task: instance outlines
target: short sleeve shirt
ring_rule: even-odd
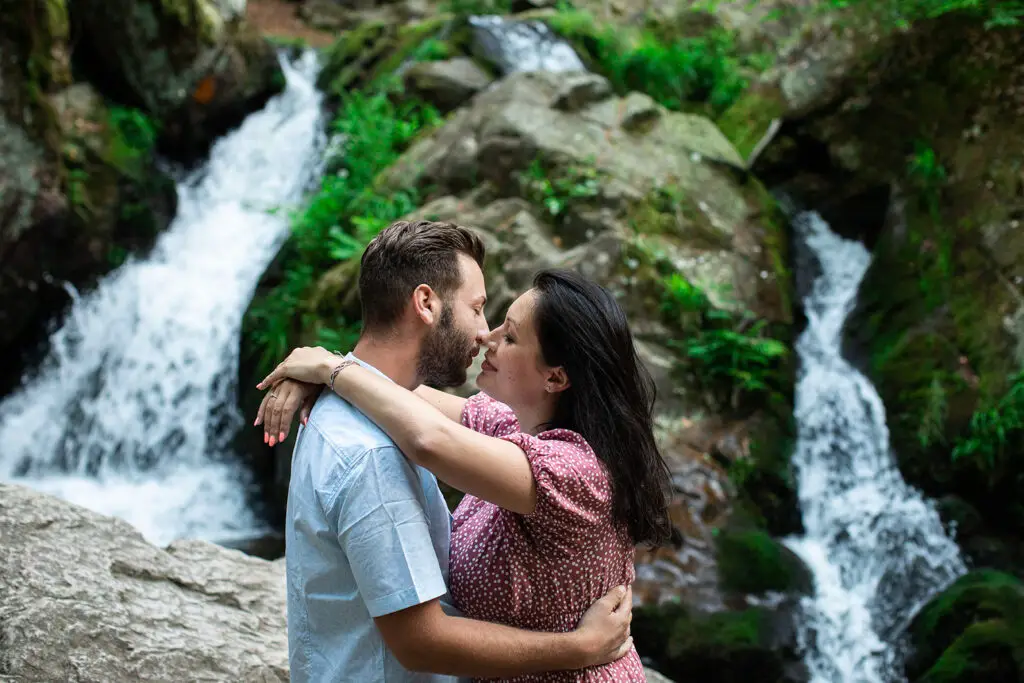
[[[411,672],[403,668],[384,643],[372,619],[446,595],[450,525],[450,514],[433,474],[407,460],[388,436],[353,406],[331,392],[324,392],[316,403],[307,425],[301,429],[293,452],[286,521],[286,558],[288,593],[288,627],[291,680],[295,682],[359,681],[452,682],[451,677]]]

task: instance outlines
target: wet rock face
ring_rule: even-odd
[[[0,352],[9,360],[0,371],[0,394],[18,381],[24,361],[32,359],[48,322],[69,301],[65,283],[84,289],[131,252],[146,248],[170,220],[177,202],[173,183],[156,167],[153,156],[154,133],[152,121],[142,114],[109,104],[88,82],[72,82],[68,45],[70,25],[63,3],[33,0],[4,18],[12,27],[0,34],[0,255]]]
[[[243,23],[235,3],[206,0],[114,0],[87,0],[73,4],[70,21],[83,36],[75,51],[75,60],[108,97],[138,106],[162,124],[161,145],[171,155],[188,161],[202,155],[216,137],[239,122],[250,112],[261,107],[268,97],[283,89],[284,80],[272,46]]]

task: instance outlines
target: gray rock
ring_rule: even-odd
[[[283,560],[269,562],[200,541],[182,540],[161,550],[149,544],[128,524],[19,486],[0,484],[0,681],[101,681],[105,683],[200,680],[265,683],[289,680],[286,621],[286,590]],[[647,669],[648,682],[663,683],[668,680]]]
[[[407,89],[421,99],[434,105],[443,111],[448,111],[462,105],[478,92],[484,89],[493,82],[494,78],[471,59],[464,57],[459,57],[454,59],[442,61],[419,62],[411,66],[404,74],[404,81]]]
[[[653,127],[661,114],[661,108],[651,97],[642,93],[632,92],[625,98],[624,111],[621,124],[624,129],[633,132],[645,132]]]
[[[179,541],[162,550],[150,545],[126,522],[106,517],[22,487],[0,484],[0,678],[27,681],[142,681],[219,680],[253,682],[288,681],[284,561],[267,562],[200,541]]]
[[[612,95],[611,85],[607,79],[599,75],[587,72],[566,74],[563,83],[552,101],[552,108],[570,112],[576,112],[590,105],[606,99]]]

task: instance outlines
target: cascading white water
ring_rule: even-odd
[[[213,146],[208,163],[178,182],[178,214],[147,258],[128,261],[84,297],[72,291],[73,305],[63,325],[51,336],[51,350],[37,374],[0,405],[0,480],[20,483],[131,522],[152,542],[162,544],[183,536],[220,540],[256,533],[260,525],[246,498],[250,483],[245,470],[231,452],[230,443],[242,422],[235,399],[241,320],[257,282],[288,234],[287,208],[298,203],[318,172],[323,144],[322,99],[314,84],[318,68],[315,54],[309,51],[293,63],[282,59],[287,88]]]
[[[875,683],[899,680],[896,642],[907,621],[926,600],[966,571],[955,543],[945,535],[937,510],[903,481],[891,453],[884,406],[873,385],[841,356],[842,327],[854,304],[858,288],[870,262],[870,255],[862,244],[839,237],[816,213],[803,213],[793,221],[802,247],[816,263],[816,277],[804,300],[808,325],[795,346],[801,363],[796,389],[797,448],[793,459],[806,535],[786,542],[811,568],[816,582],[815,596],[804,599],[801,638],[813,683]]]
[[[480,51],[505,74],[528,71],[547,71],[551,72],[586,71],[585,66],[571,46],[554,33],[542,21],[512,20],[496,15],[472,16],[468,21],[474,30],[474,37]]]

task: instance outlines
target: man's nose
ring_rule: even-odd
[[[476,339],[477,343],[482,346],[489,348],[492,344],[491,338],[492,334],[490,330],[486,329],[483,329],[478,331]]]

